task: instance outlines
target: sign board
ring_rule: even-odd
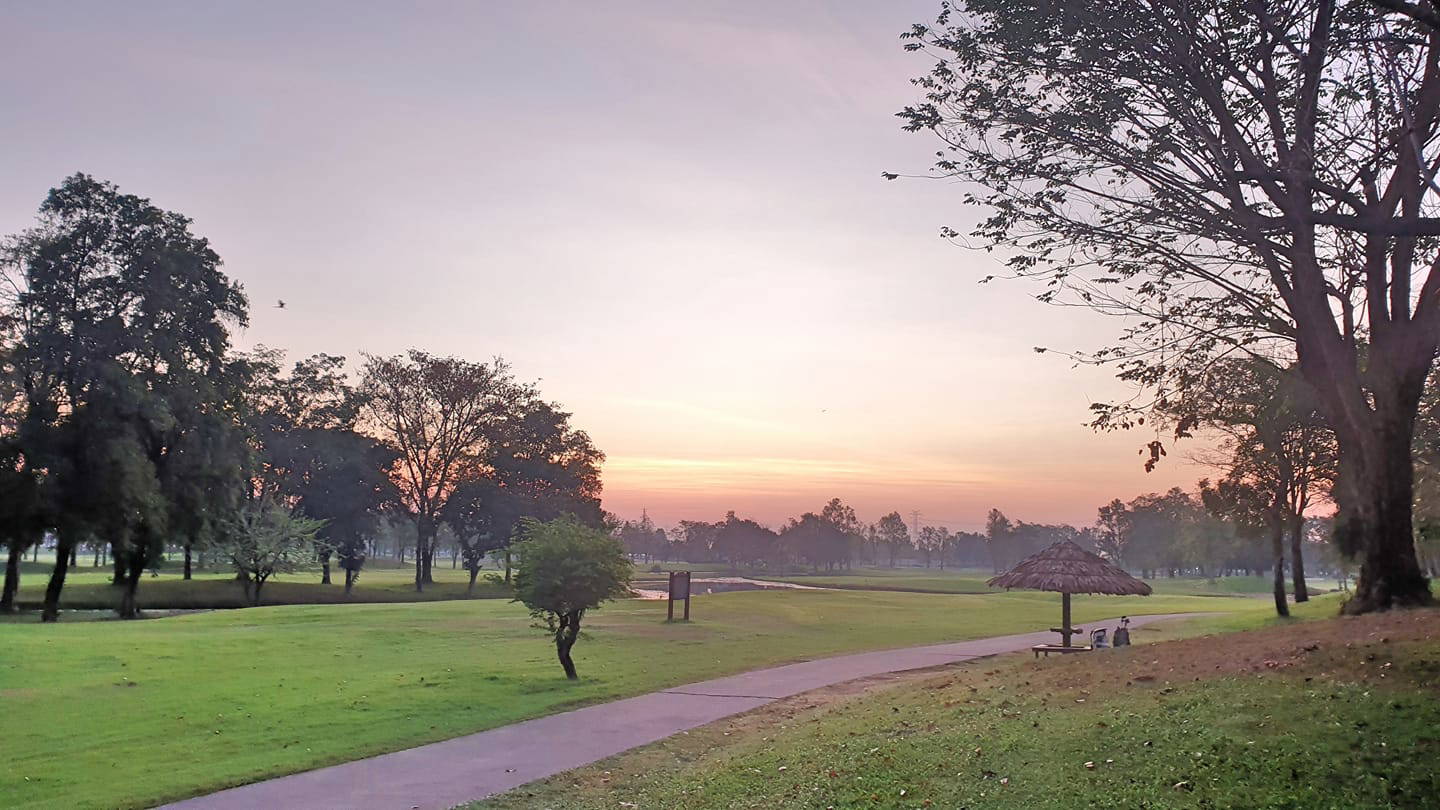
[[[669,587],[667,607],[667,621],[674,621],[674,603],[678,600],[683,600],[684,606],[683,620],[688,621],[690,617],[691,574],[688,570],[678,572],[671,572],[669,576]]]
[[[673,600],[687,600],[690,596],[690,572],[671,572],[669,581],[670,597]]]

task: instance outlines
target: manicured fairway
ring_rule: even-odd
[[[697,598],[693,624],[663,624],[664,603],[626,600],[591,615],[592,636],[576,646],[581,681],[565,682],[551,648],[520,606],[500,599],[397,605],[301,606],[222,611],[149,621],[0,625],[0,682],[7,765],[0,777],[0,793],[8,807],[138,807],[260,778],[437,740],[579,705],[792,660],[842,652],[1034,630],[1055,623],[1058,602],[1053,595],[1029,593],[965,596],[831,591],[771,592],[751,591]],[[1076,620],[1124,613],[1257,609],[1256,600],[1155,596],[1149,599],[1077,598]]]
[[[885,590],[930,593],[996,593],[985,583],[994,573],[975,569],[876,568],[866,567],[849,571],[808,575],[765,576],[761,578],[825,587],[861,590]],[[1273,588],[1269,577],[1229,576],[1216,578],[1190,577],[1162,577],[1146,580],[1157,594],[1215,596],[1245,595],[1268,596]],[[1334,584],[1316,582],[1321,586]]]
[[[343,589],[343,571],[332,570],[332,585],[321,585],[319,569],[276,575],[262,590],[262,602],[267,605],[420,602],[455,599],[509,597],[509,589],[486,578],[499,571],[484,571],[473,592],[468,591],[468,574],[462,569],[452,569],[447,562],[433,570],[434,583],[418,594],[415,590],[413,567],[367,566],[347,598]],[[188,609],[242,607],[247,605],[242,587],[235,581],[233,572],[199,571],[187,582],[174,566],[161,569],[156,576],[144,575],[136,592],[141,609]],[[118,603],[119,592],[110,585],[111,572],[105,568],[94,568],[82,559],[82,565],[68,574],[61,599],[61,608],[88,610],[112,608]],[[49,574],[49,566],[27,565],[17,599],[23,608],[38,609]]]
[[[998,592],[984,584],[993,574],[973,569],[958,569],[948,570],[916,568],[877,568],[865,567],[842,572],[800,575],[766,576],[762,578],[823,587],[863,590],[885,590],[930,593],[979,594]]]

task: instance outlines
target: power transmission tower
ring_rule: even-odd
[[[920,535],[920,523],[919,521],[922,513],[918,510],[912,510],[911,514],[914,537],[917,541]]]

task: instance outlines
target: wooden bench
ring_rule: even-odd
[[[1085,652],[1093,651],[1091,646],[1067,646],[1052,644],[1038,644],[1031,647],[1031,649],[1037,659],[1043,653],[1047,658],[1050,653],[1059,653],[1063,654]]]

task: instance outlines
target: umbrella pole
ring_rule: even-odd
[[[1062,592],[1062,635],[1063,641],[1062,646],[1067,647],[1071,647],[1071,594],[1068,592]]]

